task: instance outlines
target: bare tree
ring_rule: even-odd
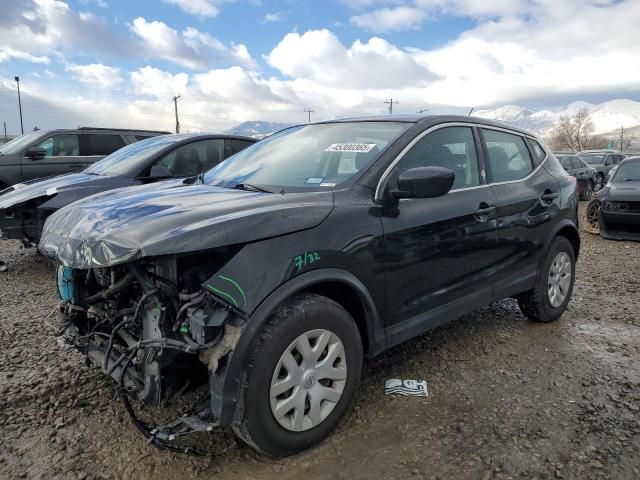
[[[585,107],[572,116],[562,116],[554,128],[551,134],[551,143],[555,149],[568,149],[574,151],[580,151],[589,148],[592,139],[593,125],[590,119],[588,110]]]

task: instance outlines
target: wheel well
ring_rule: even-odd
[[[578,233],[574,228],[569,226],[565,226],[558,232],[557,236],[563,236],[568,239],[571,243],[574,249],[576,259],[578,258],[580,247],[580,237]]]
[[[368,336],[365,307],[356,289],[347,284],[342,282],[333,281],[331,282],[324,282],[312,285],[304,289],[304,291],[318,294],[329,298],[339,304],[346,309],[355,321],[359,331],[363,347],[364,352],[368,352],[369,348]]]

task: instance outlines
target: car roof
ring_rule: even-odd
[[[143,134],[162,135],[169,134],[172,132],[140,129],[105,128],[99,127],[81,127],[76,129],[38,129],[28,133],[104,133],[121,133],[126,134],[130,133],[135,134]]]
[[[187,133],[173,134],[169,132],[158,135],[159,136],[176,138],[176,142],[193,138],[227,139],[236,140],[248,141],[255,142],[259,140],[255,138],[238,135],[232,135],[216,133]],[[30,133],[41,132],[46,134],[53,133],[70,133],[74,132],[89,133],[95,130],[82,128],[80,129],[64,129],[38,130]],[[96,130],[102,133],[106,132],[113,133],[159,133],[145,130],[138,130],[98,129]]]
[[[412,123],[424,125],[428,127],[437,125],[443,123],[452,123],[456,122],[469,123],[490,126],[507,129],[525,135],[536,137],[533,133],[510,124],[503,122],[473,116],[453,115],[420,115],[414,114],[412,115],[393,115],[371,116],[352,117],[335,119],[317,122],[313,122],[317,124],[342,123],[367,122],[379,122]]]

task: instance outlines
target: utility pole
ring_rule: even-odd
[[[6,121],[3,122],[4,126],[4,136],[5,142],[8,140],[7,136]]]
[[[23,121],[21,105],[21,100],[19,82],[20,80],[18,76],[14,76],[15,80],[17,84],[18,96],[19,106],[20,120],[21,130],[21,134],[24,134]]]
[[[308,123],[311,123],[311,113],[315,113],[315,111],[311,109],[305,109],[304,112],[307,113],[308,113]]]
[[[177,101],[180,97],[180,95],[176,96],[173,97],[173,98],[175,110],[176,128],[176,133],[180,133],[180,125],[178,116],[178,112]]]
[[[395,104],[399,104],[399,102],[398,101],[394,101],[392,97],[391,99],[385,101],[384,103],[389,105],[389,114],[392,115],[393,113],[393,106],[395,102]]]
[[[620,153],[624,152],[623,151],[624,133],[624,126],[621,126],[620,143]]]

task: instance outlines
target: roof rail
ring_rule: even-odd
[[[89,127],[83,126],[85,127],[79,127],[78,130],[88,130],[109,131],[132,132],[157,133],[160,134],[169,134],[172,132],[164,131],[153,130],[135,129],[111,128],[101,127]]]

